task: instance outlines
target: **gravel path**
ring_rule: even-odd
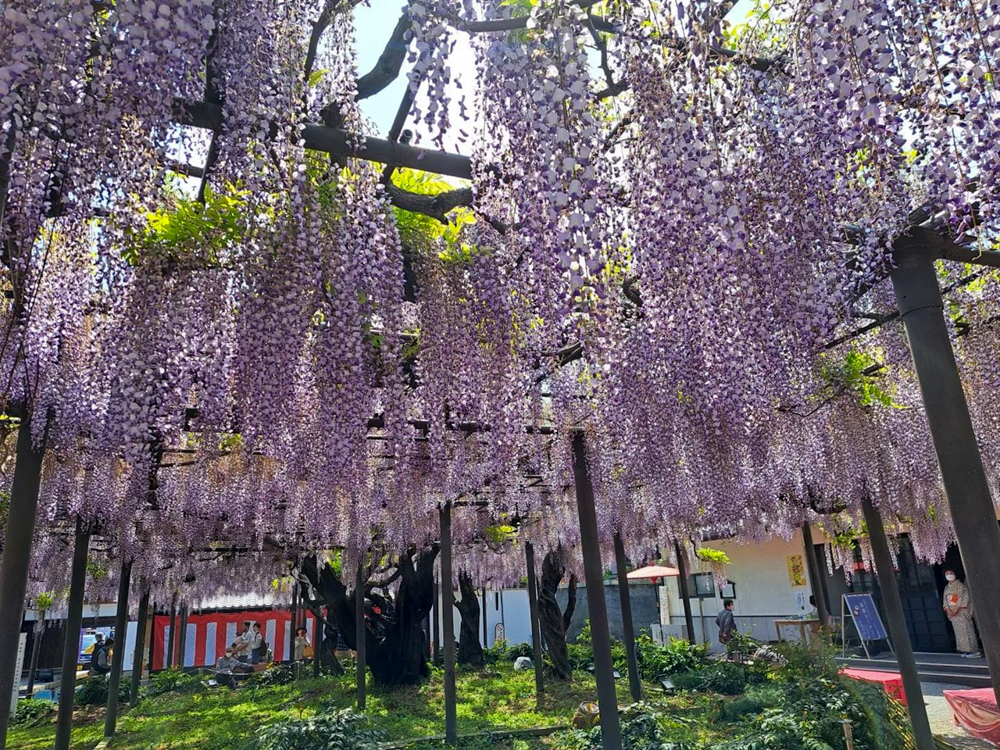
[[[940,683],[921,683],[923,691],[929,720],[932,732],[940,736],[953,746],[962,750],[995,750],[995,746],[983,740],[973,737],[960,727],[954,724],[950,708],[943,696],[943,690],[962,689],[968,689],[963,686]]]

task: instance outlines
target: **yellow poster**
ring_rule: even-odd
[[[791,555],[787,556],[787,564],[790,582],[791,586],[805,586],[807,583],[804,565],[803,556],[800,554],[796,555]]]

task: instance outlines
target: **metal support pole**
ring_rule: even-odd
[[[642,700],[642,692],[638,669],[633,620],[630,602],[630,594],[626,568],[627,562],[623,543],[619,533],[616,533],[614,541],[620,600],[623,624],[624,645],[626,652],[629,676],[630,693],[633,700],[637,702]]]
[[[355,593],[356,684],[358,711],[364,711],[366,707],[366,637],[365,614],[365,582],[363,577],[362,564],[363,560],[359,560],[356,572]]]
[[[86,580],[86,570],[91,532],[89,524],[77,519],[67,617],[65,623],[65,637],[64,641],[58,710],[54,746],[54,750],[69,750],[70,745],[75,693],[76,674],[79,654],[79,641],[83,618],[83,608]]]
[[[902,679],[917,750],[935,750],[936,746],[929,723],[917,668],[905,622],[901,599],[881,516],[873,505],[870,497],[864,496],[863,501],[863,511],[867,527],[889,629]]]
[[[138,703],[138,697],[143,667],[143,659],[145,648],[145,633],[148,614],[149,600],[149,591],[144,580],[142,586],[142,593],[139,603],[137,626],[133,657],[130,690],[130,706],[135,707]]]
[[[687,565],[687,561],[682,547],[679,542],[675,541],[675,546],[679,575],[678,580],[679,588],[683,606],[687,633],[687,640],[693,645],[697,645],[697,638],[694,631],[694,622],[690,594],[689,575]]]
[[[174,660],[175,644],[177,636],[177,620],[177,592],[174,592],[171,602],[169,617],[169,634],[165,664],[165,668],[169,669],[174,667]]]
[[[829,614],[821,579],[822,571],[816,556],[810,523],[806,522],[802,527],[804,550],[812,592],[816,605],[818,617],[822,628],[829,627]]]
[[[441,578],[444,651],[445,736],[448,744],[457,745],[457,715],[455,674],[456,656],[454,626],[454,596],[452,580],[451,504],[447,502],[440,510],[441,548]]]
[[[943,302],[933,262],[934,254],[919,244],[919,239],[903,246],[904,238],[897,241],[895,256],[897,267],[890,273],[923,398],[927,419],[937,455],[953,523],[996,696],[1000,699],[1000,593],[996,587],[1000,577],[1000,528],[945,321]]]
[[[531,627],[536,693],[536,699],[540,700],[540,697],[544,691],[543,667],[544,668],[541,644],[540,622],[538,616],[537,589],[536,572],[533,546],[531,542],[525,542],[525,548],[529,613]]]
[[[119,700],[119,689],[123,666],[128,620],[128,604],[132,564],[131,559],[123,558],[120,569],[120,575],[117,596],[117,604],[114,637],[115,641],[108,684],[108,696],[106,710],[104,736],[109,739],[115,735]]]
[[[16,450],[16,462],[11,490],[0,572],[0,643],[0,696],[10,696],[20,676],[15,674],[17,656],[31,549],[34,532],[42,461],[44,454],[44,444],[37,447],[33,445],[30,420],[25,418],[19,427]],[[0,750],[5,749],[10,712],[10,701],[3,698],[0,702]]]
[[[185,661],[187,641],[187,628],[189,611],[186,602],[181,608],[180,612],[179,633],[177,655],[177,665],[178,669],[183,670],[185,666]]]
[[[604,594],[603,573],[594,495],[588,469],[584,432],[576,431],[573,436],[574,479],[575,483],[588,604],[591,625],[593,654],[602,732],[602,745],[605,750],[621,750],[622,742],[606,603]]]

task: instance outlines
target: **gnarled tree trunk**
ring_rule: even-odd
[[[471,577],[467,572],[461,571],[458,576],[461,599],[454,602],[461,616],[460,634],[457,655],[457,663],[479,667],[485,666],[484,652],[479,639],[479,624],[480,608],[476,591],[473,585]]]
[[[439,548],[435,545],[419,552],[413,547],[398,559],[396,570],[385,581],[365,583],[366,593],[372,604],[366,605],[365,622],[365,637],[367,664],[377,686],[416,685],[429,675],[428,656],[422,624],[429,612],[433,601],[433,564]],[[350,648],[355,650],[357,645],[355,623],[355,595],[336,575],[330,565],[319,566],[312,556],[302,563],[301,570],[327,607],[333,622]],[[383,588],[397,579],[401,582],[394,598],[375,594],[374,589]]]
[[[569,679],[572,673],[566,641],[566,635],[576,604],[577,579],[575,575],[570,575],[567,606],[564,612],[560,607],[556,598],[556,593],[565,573],[565,569],[561,548],[546,554],[543,562],[538,597],[538,616],[543,636],[553,668],[554,675],[560,679]]]

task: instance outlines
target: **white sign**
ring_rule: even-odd
[[[21,676],[26,646],[26,633],[21,633],[19,639],[14,676],[14,682],[10,707],[10,717],[15,716],[17,702],[19,694]]]
[[[497,623],[495,627],[495,643],[497,643],[505,641],[505,629],[503,623]]]

